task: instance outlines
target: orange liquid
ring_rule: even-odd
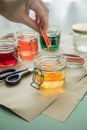
[[[30,36],[27,35],[23,35],[23,37],[22,35],[18,41],[18,43],[20,47],[20,51],[23,58],[24,59],[31,59],[35,57],[37,53],[38,47],[38,40],[37,39],[29,40],[33,37],[29,35]]]
[[[48,53],[50,52],[50,47],[47,47]]]

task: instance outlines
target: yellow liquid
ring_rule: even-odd
[[[50,47],[47,48],[49,54],[50,51]]]
[[[45,62],[42,61],[38,63],[40,64],[42,68],[44,68],[45,71],[42,72],[44,76],[44,78],[43,82],[40,86],[41,89],[45,91],[47,89],[45,88],[50,88],[50,93],[57,92],[63,92],[64,90],[65,76],[65,69],[57,70],[59,71],[54,71],[54,66],[57,66],[61,64],[61,62],[59,61],[57,61],[53,63],[54,62],[49,63],[48,61],[43,61]],[[40,84],[41,82],[41,75],[37,74],[36,79],[37,83]],[[50,47],[48,47],[48,54],[50,54]],[[55,89],[56,87],[56,91]]]
[[[65,76],[65,71],[63,68],[63,70],[52,72],[43,72],[44,76],[44,80],[40,87],[43,88],[59,88],[64,86]],[[40,75],[37,75],[36,77],[37,83],[40,83],[40,79],[41,79]]]

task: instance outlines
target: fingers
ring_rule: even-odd
[[[49,12],[49,11],[46,5],[41,1],[40,2],[38,5],[38,9],[36,8],[34,9],[37,17],[38,17],[40,22],[40,26],[44,29],[47,30],[48,26]]]
[[[49,12],[49,9],[48,8],[44,2],[40,1],[40,2],[42,6],[48,15]]]
[[[26,15],[23,15],[21,20],[21,24],[22,23],[30,27],[39,33],[40,33],[40,29],[37,23],[32,19]]]
[[[40,31],[40,27],[41,27],[45,30],[47,30],[48,26],[49,22],[48,24],[48,20],[49,16],[48,18],[49,12],[49,11],[46,5],[45,6],[45,2],[44,4],[41,0],[37,0],[37,2],[36,2],[32,0],[31,1],[33,2],[28,3],[24,14],[22,12],[22,17],[21,22],[26,25],[30,27],[36,31],[40,33],[42,33]],[[34,20],[30,18],[28,14],[30,10],[30,9],[34,11],[36,16],[36,19]]]

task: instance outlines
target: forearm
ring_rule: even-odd
[[[13,10],[17,11],[15,10],[19,7],[17,6],[21,4],[23,0],[0,0],[0,15],[4,15],[10,12],[13,12]]]
[[[3,15],[7,10],[9,3],[13,0],[0,0],[0,15]]]
[[[4,0],[0,0],[0,15],[2,15],[4,10]]]

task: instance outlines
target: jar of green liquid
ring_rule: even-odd
[[[50,51],[54,51],[58,50],[60,43],[60,38],[61,32],[58,26],[54,25],[50,26],[47,32],[48,38],[49,38],[51,42],[51,46],[49,47]],[[42,49],[47,50],[48,50],[48,48],[46,44],[42,35],[40,35],[40,44]]]

